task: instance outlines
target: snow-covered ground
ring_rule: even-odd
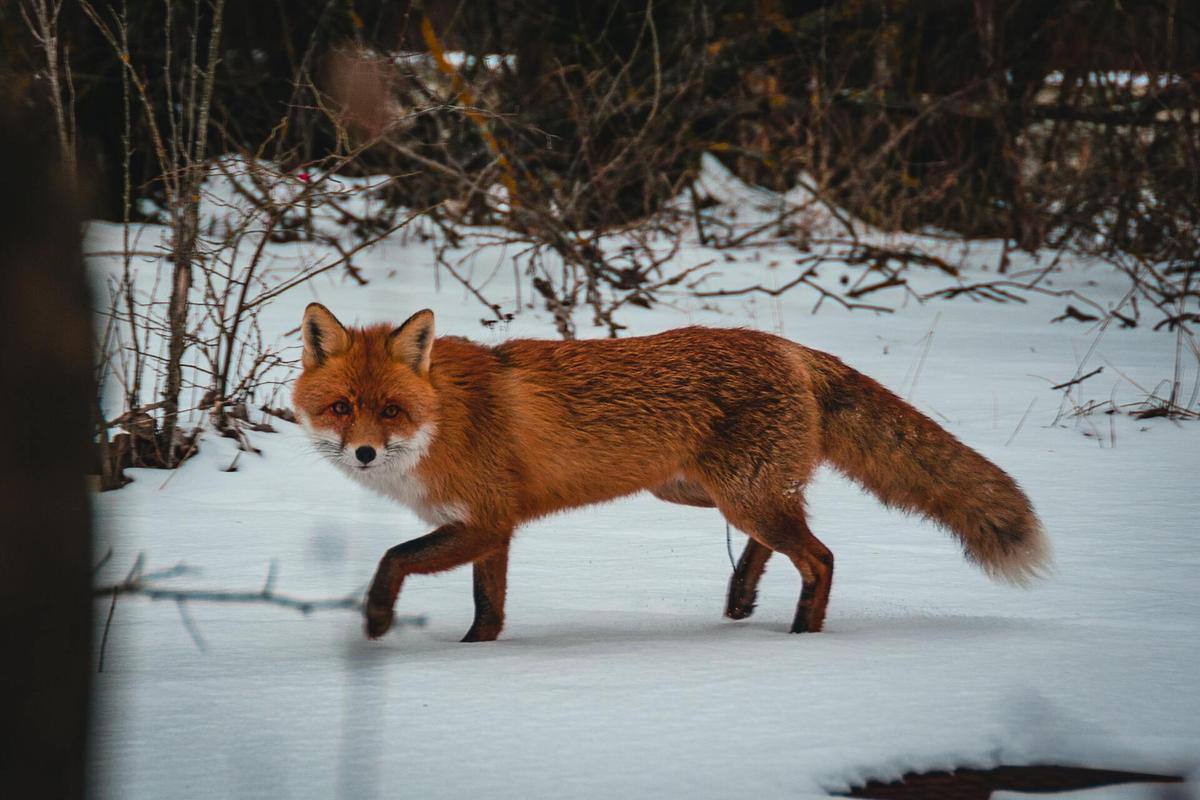
[[[1056,550],[1056,572],[1027,591],[996,585],[963,561],[953,541],[930,524],[892,512],[834,473],[821,473],[809,493],[812,527],[838,557],[827,631],[816,635],[787,635],[800,581],[791,566],[775,560],[762,583],[757,615],[742,623],[721,618],[729,566],[724,523],[715,511],[664,504],[645,495],[544,520],[519,532],[511,557],[506,630],[494,644],[459,644],[473,616],[470,569],[408,580],[396,611],[427,616],[429,623],[366,642],[357,616],[343,610],[301,615],[273,606],[188,604],[201,649],[173,604],[126,596],[117,603],[98,687],[94,755],[97,796],[119,798],[252,797],[804,797],[914,770],[1042,762],[1187,775],[1200,768],[1200,490],[1200,424],[1101,416],[1052,427],[1062,394],[1049,387],[1072,377],[1097,333],[1077,323],[1048,324],[1067,301],[1034,294],[1026,305],[907,299],[900,290],[870,298],[899,306],[895,315],[842,310],[799,287],[778,299],[756,294],[703,302],[679,292],[652,310],[625,307],[618,317],[638,334],[691,324],[756,326],[828,351],[891,386],[1017,478],[1032,497]],[[133,470],[134,484],[96,498],[103,547],[115,551],[97,581],[118,581],[142,552],[150,569],[184,562],[203,571],[164,585],[254,590],[277,561],[277,591],[304,597],[336,597],[362,591],[384,549],[428,530],[412,514],[353,485],[311,451],[297,427],[272,419],[279,433],[252,435],[262,455],[237,455],[233,441],[210,435],[178,474]],[[423,306],[436,310],[438,331],[495,343],[511,336],[555,336],[550,313],[527,308],[508,326],[481,327],[485,309],[446,276],[435,289],[431,244],[396,236],[355,259],[370,284],[358,286],[335,271],[281,297],[263,312],[263,329],[282,338],[314,297],[347,321],[401,320]],[[1087,366],[1110,365],[1082,386],[1083,398],[1137,400],[1140,392],[1117,371],[1148,388],[1173,373],[1174,337],[1142,328],[1106,331]],[[705,288],[783,284],[796,254],[769,249],[744,250],[711,266]],[[1079,264],[1053,281],[1113,301],[1125,288],[1107,269]],[[513,273],[494,252],[475,265],[490,297],[511,308]],[[993,244],[937,245],[975,281],[999,256]],[[88,234],[91,250],[119,245],[120,229],[97,223]],[[681,268],[713,256],[692,245],[677,256]],[[927,290],[951,280],[915,269],[909,274]],[[603,335],[579,312],[580,335]],[[101,627],[109,606],[96,604]]]

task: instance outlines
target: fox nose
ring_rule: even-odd
[[[376,453],[375,449],[370,446],[364,445],[358,447],[355,451],[356,458],[363,464],[367,464],[374,460]]]

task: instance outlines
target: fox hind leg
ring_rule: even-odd
[[[799,554],[790,556],[803,577],[803,587],[791,629],[791,633],[819,632],[823,627],[832,584],[834,561],[832,552],[818,539],[809,530],[806,522],[801,518],[798,522],[803,531],[803,547]]]
[[[816,632],[822,629],[832,581],[833,557],[831,551],[813,535],[806,522],[800,497],[795,487],[800,483],[794,481],[788,495],[794,499],[783,524],[739,526],[752,532],[731,577],[724,616],[736,620],[749,618],[755,610],[758,584],[772,553],[778,549],[788,554],[802,576],[803,588],[791,629],[793,633]],[[698,483],[678,479],[651,491],[661,499],[674,503],[710,507],[717,504],[707,490]]]
[[[804,582],[792,621],[791,633],[815,633],[823,627],[829,600],[829,590],[833,588],[833,555],[820,539],[812,534],[802,512],[793,512],[780,522],[751,529],[750,535],[766,553],[757,574],[761,575],[771,551],[778,551],[792,561]],[[730,594],[733,601],[733,587],[731,583]],[[754,595],[750,594],[751,610]]]
[[[731,578],[725,612],[726,617],[737,620],[748,618],[754,611],[758,584],[772,550],[751,537],[748,541]],[[650,490],[655,496],[668,502],[699,507],[713,507],[717,504],[700,484],[681,477]]]
[[[750,617],[755,608],[758,583],[773,552],[770,548],[752,537],[750,537],[731,577],[726,604],[725,616],[731,619],[740,620]]]
[[[792,633],[815,632],[822,630],[832,584],[834,560],[832,552],[813,534],[807,523],[802,495],[798,490],[784,493],[756,490],[754,486],[728,487],[737,491],[724,490],[715,483],[710,489],[722,513],[731,524],[749,535],[750,539],[731,580],[725,615],[735,619],[744,618],[753,612],[758,582],[772,553],[777,551],[790,559],[801,576],[803,583],[791,629]]]

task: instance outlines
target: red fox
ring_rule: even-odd
[[[718,509],[729,523],[750,537],[730,582],[724,614],[736,620],[752,615],[760,576],[774,551],[790,559],[803,579],[791,632],[817,632],[823,627],[833,574],[834,556],[806,525],[804,489],[818,463],[828,462],[892,506],[924,515],[946,527],[960,540],[966,556],[994,577],[1023,585],[1047,564],[1049,549],[1031,503],[1011,477],[878,383],[827,354],[770,334],[743,329],[689,327],[643,337],[579,341],[515,340],[490,348],[459,337],[434,337],[434,314],[422,309],[402,324],[345,328],[324,305],[313,303],[303,315],[303,371],[294,385],[294,408],[318,450],[359,483],[409,506],[436,530],[385,552],[366,597],[365,629],[371,639],[387,632],[404,577],[473,564],[475,617],[463,641],[494,641],[503,627],[509,545],[517,525],[534,518],[647,490],[665,501]]]

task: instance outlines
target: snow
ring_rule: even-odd
[[[1056,800],[1194,800],[1193,787],[1174,783],[1139,783],[1137,784],[1124,784],[1083,790],[1058,792],[1051,795]],[[991,796],[991,800],[1030,800],[1047,797],[1046,793],[1029,793],[1010,791],[996,791]]]
[[[757,614],[743,623],[721,618],[729,570],[724,523],[715,511],[666,504],[644,495],[539,521],[519,531],[511,556],[506,629],[497,643],[459,644],[473,617],[470,570],[408,579],[396,612],[428,616],[427,627],[405,627],[369,643],[356,616],[343,610],[303,614],[265,605],[186,605],[200,648],[173,603],[123,596],[116,606],[98,689],[93,758],[95,796],[119,798],[256,797],[807,797],[911,771],[1046,762],[1186,775],[1200,768],[1200,590],[1200,496],[1195,483],[1200,427],[1193,423],[1100,416],[1053,425],[1062,396],[1048,387],[1071,378],[1098,333],[1077,323],[1049,324],[1066,301],[1034,294],[1025,305],[914,299],[895,289],[872,298],[899,307],[895,315],[845,311],[799,287],[779,298],[756,295],[700,300],[679,291],[651,310],[625,306],[617,316],[639,334],[690,324],[741,325],[773,331],[834,354],[895,389],[1022,482],[1044,521],[1057,558],[1054,574],[1027,591],[989,583],[933,525],[889,511],[841,477],[823,471],[809,491],[812,527],[838,557],[826,632],[787,635],[800,581],[789,564],[773,561],[761,586]],[[140,552],[151,569],[182,562],[202,570],[163,585],[259,589],[273,560],[278,564],[277,591],[303,597],[338,597],[363,590],[384,550],[429,529],[410,512],[354,484],[313,452],[299,427],[274,419],[277,434],[251,434],[262,454],[237,453],[235,442],[206,433],[198,455],[175,474],[132,470],[133,485],[96,497],[102,551],[114,550],[97,581],[120,581]],[[487,310],[445,275],[434,285],[432,245],[397,234],[355,258],[369,284],[361,287],[333,270],[265,307],[262,330],[290,347],[304,305],[319,299],[345,322],[401,321],[420,307],[436,310],[438,331],[492,343],[513,336],[555,337],[550,312],[524,308],[509,325],[480,326]],[[1116,371],[1148,387],[1173,374],[1175,337],[1142,328],[1106,331],[1086,367],[1112,364],[1077,390],[1086,399],[1136,400],[1140,393]],[[711,266],[705,288],[783,284],[795,252],[765,246]],[[969,269],[963,282],[992,278],[1000,246],[925,238],[918,243]],[[489,299],[511,310],[516,290],[508,253],[489,252],[470,262]],[[1055,278],[1056,288],[1076,288],[1113,301],[1125,290],[1118,276],[1080,261]],[[119,248],[121,228],[94,222],[87,249]],[[950,278],[914,267],[909,275],[922,291],[943,287]],[[692,241],[675,258],[680,269],[715,256]],[[581,335],[605,335],[582,309],[576,316]],[[270,247],[281,261],[302,254],[296,243]],[[97,275],[117,267],[119,259],[95,258]],[[164,234],[145,226],[140,249]],[[109,606],[97,601],[98,639]],[[1020,255],[1014,269],[1037,266]]]

